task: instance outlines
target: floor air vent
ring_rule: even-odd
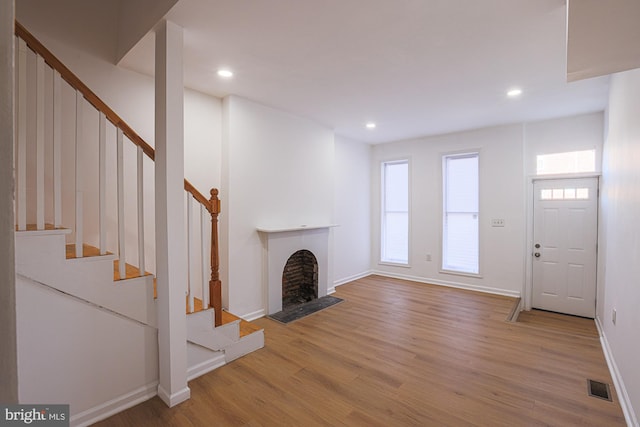
[[[605,400],[612,401],[609,385],[605,383],[588,379],[588,390],[589,396],[596,397]]]

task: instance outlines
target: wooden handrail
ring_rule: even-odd
[[[127,138],[141,149],[151,160],[155,161],[155,150],[141,137],[117,114],[50,51],[16,20],[14,29],[15,35],[25,41],[26,45],[37,54],[41,56],[48,65],[59,73],[62,78],[73,88],[81,93],[85,99],[106,117],[116,128],[120,129]],[[218,215],[220,211],[220,202],[218,198],[218,190],[214,188],[210,192],[212,198],[208,199],[193,186],[188,180],[184,178],[184,190],[191,194],[193,198],[205,207],[212,217],[211,266],[211,279],[209,285],[211,303],[215,311],[215,326],[221,325],[221,283],[219,274],[218,227]]]
[[[17,21],[15,21],[15,35],[19,37],[25,41],[28,47],[43,58],[47,64],[60,73],[61,77],[72,87],[82,93],[83,97],[100,112],[104,113],[106,117],[113,125],[122,130],[124,135],[132,142],[136,145],[141,147],[143,151],[151,160],[155,160],[155,150],[141,137],[118,115],[100,98],[90,89],[83,82],[34,36]],[[195,199],[206,207],[209,212],[211,212],[207,198],[194,187],[186,178],[184,181],[184,189],[191,194]]]
[[[192,197],[205,207],[210,214],[212,212],[209,199],[208,201],[205,196],[196,189],[189,181],[185,179],[184,182],[184,189],[192,195]]]
[[[16,20],[15,22],[15,34],[26,42],[27,46],[42,57],[48,65],[60,73],[61,77],[72,87],[82,93],[85,99],[101,112],[105,114],[106,118],[118,128],[135,144],[141,147],[146,155],[153,160],[155,156],[154,149],[147,143],[121,118],[109,107],[51,52]]]

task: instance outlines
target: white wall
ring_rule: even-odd
[[[596,149],[596,172],[601,172],[603,136],[604,112],[594,112],[594,113],[543,121],[527,123],[525,127],[525,150],[526,168],[525,172],[527,176],[535,175],[537,155]]]
[[[511,125],[378,145],[373,147],[372,177],[372,258],[375,270],[386,274],[434,283],[445,284],[511,295],[520,295],[524,276],[525,211],[523,157],[523,125]],[[480,277],[471,277],[440,272],[441,263],[442,193],[442,155],[446,153],[480,150]],[[410,159],[411,203],[409,268],[380,264],[379,226],[380,220],[380,162],[403,158]],[[505,219],[505,227],[491,228],[490,223],[492,218]],[[426,261],[426,254],[431,254],[433,261]]]
[[[371,256],[370,252],[371,236],[371,223],[370,219],[371,205],[371,165],[372,147],[367,144],[336,136],[335,145],[335,165],[334,180],[335,186],[334,207],[335,211],[334,220],[340,226],[333,229],[334,285],[342,284],[368,273],[371,269]]]
[[[377,145],[373,147],[371,205],[372,253],[373,269],[380,273],[423,281],[520,296],[524,290],[527,277],[527,233],[530,205],[526,202],[530,192],[530,177],[536,174],[536,155],[590,149],[596,149],[596,171],[599,172],[602,155],[604,116],[602,112],[587,114],[529,123],[494,127],[464,132]],[[444,153],[480,150],[480,278],[441,273],[442,175],[441,157]],[[380,163],[385,160],[410,158],[411,176],[411,207],[410,268],[380,264]],[[490,227],[490,221],[494,218],[505,219],[505,227]],[[432,261],[426,261],[426,254],[432,255]]]
[[[39,402],[69,404],[72,418],[82,416],[86,422],[94,417],[106,414],[120,405],[131,405],[137,399],[145,400],[155,395],[158,376],[157,330],[48,288],[19,276],[17,280],[19,378],[20,382],[20,401],[27,403]]]
[[[333,131],[310,121],[232,95],[224,100],[223,167],[223,236],[221,244],[222,265],[229,267],[222,271],[223,293],[226,297],[225,304],[229,310],[238,315],[252,317],[262,315],[265,306],[262,271],[262,244],[256,227],[287,227],[303,225],[328,224],[333,222],[334,163],[335,163]],[[333,282],[333,275],[329,273],[329,283]]]
[[[627,404],[627,419],[633,425],[639,425],[637,416],[640,412],[640,370],[637,365],[640,358],[640,341],[637,336],[640,325],[640,287],[637,282],[640,275],[640,226],[638,222],[640,215],[640,129],[640,70],[637,69],[612,76],[609,101],[608,122],[608,134],[604,147],[603,173],[601,199],[601,220],[604,233],[603,244],[600,248],[600,255],[604,257],[604,303],[598,305],[597,316],[604,333],[605,348],[613,360],[622,387],[618,387],[618,393],[626,391],[621,397]],[[612,321],[612,312],[615,308],[617,314],[616,325]]]
[[[222,108],[222,100],[193,90],[185,89],[184,123],[185,133],[185,152],[184,156],[185,176],[200,192],[208,198],[211,188],[220,188],[221,184]]]
[[[0,336],[3,342],[0,348],[0,371],[3,377],[0,389],[0,403],[18,403],[18,382],[16,342],[15,262],[14,255],[14,234],[15,227],[13,207],[14,197],[14,171],[13,167],[14,151],[14,51],[13,30],[14,12],[14,0],[0,0],[0,308]]]

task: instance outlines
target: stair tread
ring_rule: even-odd
[[[243,319],[227,311],[222,310],[222,325],[226,324],[231,323],[238,320],[240,321],[239,327],[240,333],[240,338],[262,330],[262,329]],[[203,306],[202,301],[198,298],[194,298],[194,313],[199,312],[203,310]],[[189,314],[188,296],[186,302],[186,309],[188,315]]]
[[[139,268],[127,263],[125,265],[125,277],[121,279],[119,272],[119,261],[114,259],[114,281],[129,279],[140,277]],[[105,255],[112,255],[111,251],[105,254],[100,254],[99,248],[87,244],[83,244],[83,257],[93,257]],[[76,259],[75,248],[75,244],[67,244],[65,248],[66,252],[66,259]],[[145,272],[144,276],[151,275],[149,272]]]
[[[55,230],[66,230],[66,228],[64,227],[56,227],[52,224],[48,223],[44,223],[44,230],[50,231]],[[26,230],[24,231],[40,231],[37,227],[37,225],[35,224],[26,224]],[[18,229],[18,225],[16,225],[16,231],[21,231],[19,230]]]
[[[101,254],[99,248],[87,244],[83,244],[83,257],[93,257],[105,255],[112,255],[112,252],[106,252],[106,254]],[[73,259],[77,258],[75,251],[76,244],[66,244],[65,248],[66,252],[66,259]]]
[[[240,338],[262,330],[262,329],[247,321],[227,311],[223,310],[222,313],[222,324],[230,323],[237,320],[240,320]]]
[[[222,324],[230,323],[239,320],[240,338],[246,336],[261,330],[262,329],[243,319],[227,311],[222,310]],[[99,248],[87,244],[83,244],[83,257],[90,257],[101,256]],[[130,279],[140,277],[139,272],[139,268],[127,263],[125,266],[125,279]],[[75,244],[66,244],[66,259],[75,259]],[[194,298],[194,312],[198,312],[203,310],[203,305],[202,300],[198,298]],[[120,280],[119,269],[119,261],[114,259],[114,281]],[[154,298],[157,298],[157,289],[156,280],[154,277]],[[186,312],[189,313],[188,296],[186,299]],[[146,271],[145,276],[152,274]],[[113,253],[107,252],[108,256]]]

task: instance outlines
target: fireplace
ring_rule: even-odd
[[[265,298],[265,314],[269,315],[282,311],[287,303],[308,299],[313,289],[313,295],[311,299],[326,296],[328,292],[330,275],[329,266],[329,239],[330,229],[335,225],[325,225],[323,226],[301,226],[285,228],[265,227],[258,228],[263,248],[263,286]],[[311,273],[307,270],[302,271],[302,276],[311,277],[313,284],[302,286],[306,289],[303,296],[284,297],[283,281],[285,274],[285,268],[291,257],[302,251],[301,257],[309,258],[309,255],[315,259],[315,266]]]
[[[318,297],[318,264],[316,258],[311,251],[305,249],[299,250],[290,256],[285,265],[282,276],[282,308],[283,310],[296,305],[311,301]]]

